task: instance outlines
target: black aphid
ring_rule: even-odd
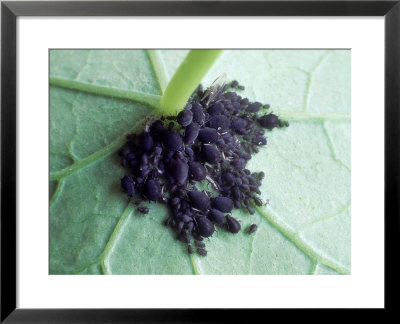
[[[231,87],[234,88],[238,87],[239,86],[239,82],[237,80],[233,80],[231,83]]]
[[[215,129],[219,132],[227,132],[230,126],[230,119],[226,116],[222,115],[218,115],[213,117],[212,117],[208,123],[208,126]]]
[[[179,221],[176,225],[177,232],[180,233],[182,230],[184,226],[185,225],[183,221]],[[182,240],[183,237],[182,236],[178,236],[178,239]]]
[[[248,212],[252,215],[256,212],[254,210],[251,206],[247,206],[247,208]]]
[[[124,176],[121,180],[121,185],[125,193],[130,197],[132,197],[135,193],[135,183],[132,177],[132,176],[127,175],[129,176]]]
[[[234,206],[232,199],[231,199],[227,197],[220,196],[212,199],[212,203],[214,207],[222,212],[227,213],[231,212]]]
[[[203,241],[203,237],[199,234],[197,232],[193,231],[192,234],[193,238],[198,241]]]
[[[212,208],[211,210],[210,208],[210,219],[216,223],[217,225],[221,226],[225,224],[226,220],[224,213],[216,209]]]
[[[144,188],[143,193],[146,198],[150,200],[155,201],[159,200],[161,197],[161,187],[158,181],[153,179],[148,179],[144,185]]]
[[[192,123],[193,117],[193,115],[192,111],[185,109],[178,114],[177,119],[178,123],[182,126],[185,127]]]
[[[228,215],[226,217],[226,222],[228,230],[232,233],[238,233],[240,231],[241,227],[240,223],[234,218]]]
[[[256,224],[253,224],[249,227],[248,234],[251,234],[257,231],[258,227]]]
[[[206,247],[205,246],[205,243],[201,241],[197,241],[196,239],[195,244],[196,246],[202,248]]]
[[[199,181],[204,180],[207,174],[207,170],[204,166],[204,165],[199,162],[194,161],[189,163],[189,170],[190,178],[196,181]]]
[[[149,208],[144,206],[141,206],[137,208],[138,212],[142,214],[148,214],[149,210]]]
[[[139,144],[143,149],[145,151],[150,151],[153,147],[154,144],[152,136],[148,132],[144,132],[139,138]]]
[[[203,107],[198,103],[193,103],[191,109],[191,110],[193,114],[193,120],[198,124],[201,126],[204,124],[205,120],[205,116],[203,111]]]
[[[257,197],[253,196],[253,199],[256,205],[258,206],[262,206],[263,204],[263,202]]]
[[[183,143],[182,138],[178,132],[174,130],[166,130],[164,134],[164,143],[167,148],[172,151],[175,151],[182,150],[183,146]]]
[[[251,112],[258,112],[260,110],[261,104],[262,103],[256,102],[249,104],[246,109],[246,111]]]
[[[222,114],[224,109],[224,107],[222,103],[220,102],[216,102],[216,103],[207,109],[207,111],[211,116],[218,115]]]
[[[165,219],[163,223],[165,226],[170,226],[172,222],[172,218],[170,217],[169,217]]]
[[[188,145],[194,142],[198,136],[200,127],[199,126],[197,123],[191,123],[190,125],[185,128],[184,135],[184,142],[187,146]]]
[[[207,251],[206,250],[202,248],[198,248],[197,250],[198,254],[202,256],[206,256],[207,255]]]
[[[188,176],[189,168],[188,164],[183,160],[179,158],[174,158],[172,159],[171,159],[168,165],[168,167],[169,175],[173,178],[176,183],[180,185],[184,185],[186,182]]]
[[[128,197],[137,196],[137,211],[146,215],[149,211],[149,207],[140,206],[141,201],[157,201],[166,205],[170,213],[163,223],[175,231],[177,240],[188,244],[188,253],[193,253],[194,249],[190,244],[193,237],[199,255],[208,255],[202,238],[213,236],[216,226],[237,234],[241,228],[240,223],[229,214],[234,209],[246,209],[250,214],[254,213],[253,205],[262,206],[260,186],[264,175],[263,171],[253,173],[245,167],[254,153],[258,152],[260,146],[266,145],[265,129],[270,130],[276,127],[288,127],[288,122],[279,119],[277,115],[270,113],[259,115],[260,109],[269,109],[269,105],[251,101],[247,98],[243,98],[233,90],[241,90],[245,88],[236,81],[223,84],[224,77],[220,77],[205,91],[200,85],[191,97],[185,109],[176,116],[163,117],[158,120],[149,119],[143,132],[136,134],[127,134],[127,144],[119,151],[121,165],[129,169],[128,174],[121,179],[122,189]],[[257,227],[254,223],[247,232],[252,234]],[[197,185],[206,186],[207,190],[200,191]]]
[[[169,202],[172,206],[177,206],[180,202],[180,198],[178,197],[174,197],[170,199]]]
[[[201,150],[201,155],[205,162],[207,162],[211,164],[215,164],[219,162],[221,158],[221,154],[217,147],[215,145],[209,144],[203,144]]]
[[[198,140],[204,143],[213,143],[217,142],[218,138],[219,138],[217,130],[213,128],[205,127],[199,131],[197,138]]]
[[[261,146],[262,145],[266,145],[267,143],[267,141],[265,137],[261,136],[256,136],[251,139],[251,141],[253,144]]]
[[[212,222],[205,216],[201,216],[196,218],[197,225],[199,234],[204,237],[211,237],[214,232],[215,228]]]
[[[210,204],[210,200],[209,196],[205,193],[200,191],[189,191],[187,194],[190,201],[193,207],[201,211],[207,211],[209,208]]]
[[[246,127],[248,124],[247,120],[238,117],[234,117],[232,120],[231,125],[231,129],[235,131],[240,134],[244,134],[247,132]]]
[[[270,114],[265,115],[258,119],[258,121],[262,127],[266,128],[270,130],[278,126],[279,124],[279,117],[274,114],[270,113]]]
[[[236,179],[237,179],[239,178],[235,178],[233,174],[229,172],[226,172],[223,174],[223,178],[226,184],[230,186],[234,185],[236,181]]]

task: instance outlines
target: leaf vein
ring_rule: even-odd
[[[106,261],[106,260],[114,248],[116,243],[122,232],[130,215],[131,215],[134,210],[134,207],[130,202],[123,212],[114,229],[110,236],[110,237],[103,251],[100,256],[101,267],[104,274],[111,274],[111,271],[109,271]]]
[[[99,263],[99,259],[98,258],[93,261],[83,266],[76,270],[71,271],[70,274],[78,274],[94,265]]]
[[[146,104],[154,108],[158,109],[160,105],[161,96],[152,94],[142,93],[142,92],[126,90],[90,84],[74,80],[70,80],[62,78],[54,77],[50,77],[50,85],[65,88],[84,92],[103,96],[129,100],[141,103]]]
[[[61,181],[58,181],[56,190],[53,194],[50,200],[49,205],[51,206],[54,202],[55,201],[56,201],[60,194],[60,193],[62,190],[64,183],[63,179],[59,180]]]
[[[317,62],[311,69],[307,74],[307,81],[305,93],[304,98],[303,107],[303,111],[307,111],[309,102],[309,96],[312,84],[313,74],[318,68],[322,63],[329,55],[332,51],[326,51],[319,59]]]
[[[349,201],[345,206],[333,214],[326,216],[318,218],[307,224],[302,227],[296,234],[297,235],[299,235],[306,230],[306,229],[315,224],[332,218],[340,214],[349,208],[351,204]]]
[[[129,83],[130,85],[134,85],[134,83],[132,79],[131,79],[120,70],[116,63],[118,63],[114,61],[113,60],[112,65],[114,68],[116,73],[123,79]]]
[[[74,80],[75,80],[79,81],[78,80],[80,77],[82,73],[86,68],[87,67],[91,64],[90,62],[90,58],[92,53],[93,52],[89,50],[86,56],[85,63],[76,75]]]
[[[189,255],[190,262],[192,267],[193,274],[198,275],[200,275],[201,274],[198,268],[194,259],[193,255]]]
[[[317,112],[308,112],[298,111],[300,112],[292,111],[275,111],[274,109],[274,113],[278,114],[281,118],[294,121],[349,121],[351,117],[349,113],[339,113],[321,112],[323,113]]]
[[[146,50],[148,56],[151,63],[160,87],[163,93],[164,93],[165,90],[168,84],[169,76],[164,62],[161,54],[159,50]]]
[[[315,275],[316,273],[316,271],[318,263],[315,261],[314,260],[311,266],[310,273],[308,274],[312,275]]]
[[[332,139],[326,126],[324,122],[323,124],[323,129],[328,141],[328,146],[331,152],[332,158],[333,156],[334,161],[341,165],[349,172],[351,172],[351,170],[342,160],[338,158],[334,147]]]

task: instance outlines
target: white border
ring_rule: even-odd
[[[226,17],[222,18],[62,18],[18,17],[18,175],[18,308],[84,308],[212,307],[236,308],[303,307],[383,307],[383,163],[384,43],[384,18],[273,18],[269,17],[247,18]],[[202,48],[352,48],[352,274],[348,276],[48,276],[48,166],[46,162],[48,154],[48,48]],[[188,289],[183,295],[179,288]]]

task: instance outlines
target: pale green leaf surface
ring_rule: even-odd
[[[95,51],[85,50],[52,50],[50,53],[50,77],[64,78],[90,84],[157,95],[161,94],[157,80],[154,75],[151,63],[145,51],[125,50],[99,50]]]
[[[172,231],[161,224],[168,211],[162,206],[151,204],[149,216],[137,215],[134,208],[121,191],[119,181],[126,171],[119,166],[117,151],[124,141],[124,135],[143,126],[144,119],[154,113],[153,109],[130,100],[117,99],[118,96],[91,94],[86,91],[72,90],[56,86],[50,88],[50,185],[50,273],[57,274],[290,274],[327,274],[350,273],[350,52],[317,50],[307,51],[232,51],[225,52],[203,80],[203,85],[208,85],[223,72],[247,87],[243,94],[251,99],[270,104],[271,109],[287,117],[291,127],[267,132],[268,144],[247,165],[252,171],[265,171],[261,196],[268,204],[256,210],[254,215],[235,210],[233,214],[241,223],[243,231],[235,236],[220,230],[211,238],[206,240],[208,257],[188,256],[185,246],[175,241]],[[84,83],[160,96],[160,83],[157,74],[161,66],[168,81],[187,53],[178,51],[158,51],[156,58],[160,61],[152,66],[147,51],[65,51],[57,50],[50,53],[50,75],[64,81],[76,80]],[[245,231],[253,222],[260,227],[251,237]]]

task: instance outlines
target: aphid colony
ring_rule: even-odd
[[[194,253],[192,238],[198,254],[203,256],[207,255],[203,238],[212,237],[216,226],[233,233],[238,233],[241,229],[240,223],[229,214],[234,209],[246,208],[250,214],[254,213],[251,202],[261,207],[263,203],[259,197],[260,193],[259,187],[264,176],[263,172],[252,172],[245,168],[253,153],[258,152],[260,146],[266,145],[265,129],[270,130],[276,127],[287,127],[288,123],[279,119],[275,114],[265,112],[259,117],[260,111],[269,109],[269,105],[263,105],[258,102],[252,102],[233,91],[245,89],[235,80],[228,85],[222,84],[218,79],[204,92],[201,86],[193,94],[184,110],[175,117],[163,117],[159,120],[148,122],[141,134],[127,134],[127,143],[120,151],[121,165],[130,169],[130,173],[121,179],[122,188],[129,197],[137,196],[138,213],[147,214],[149,209],[140,205],[142,200],[160,202],[169,206],[170,214],[163,223],[177,232],[177,239],[187,244],[188,253]],[[207,181],[213,190],[199,190],[197,184]],[[248,232],[254,233],[257,227],[254,223]]]

